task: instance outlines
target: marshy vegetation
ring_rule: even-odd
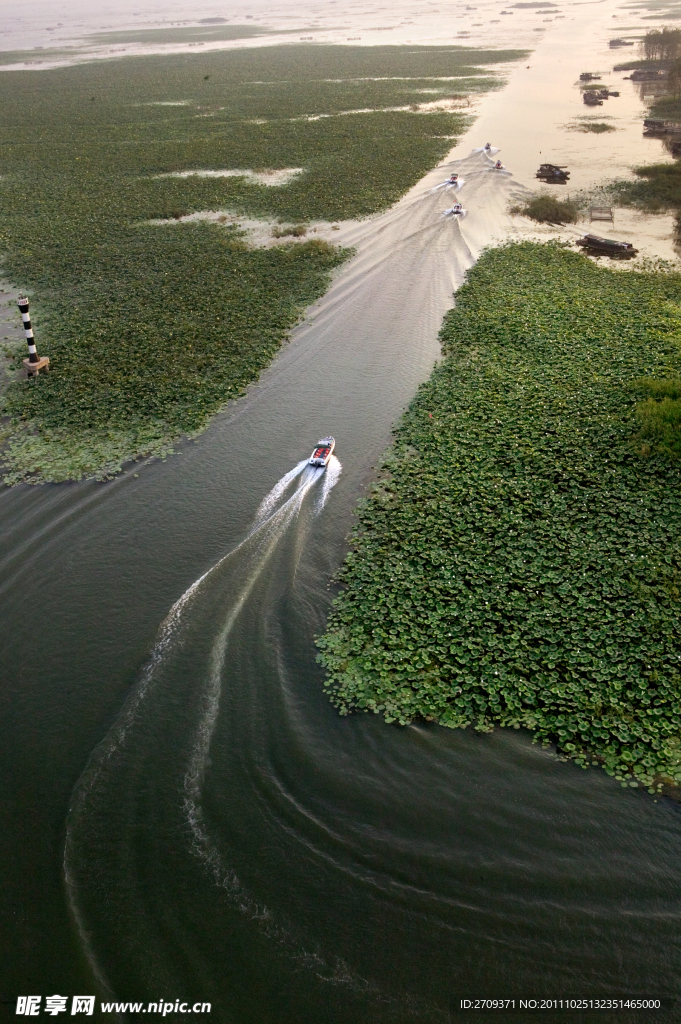
[[[473,269],[442,329],[444,359],[419,391],[400,424],[380,480],[361,509],[352,550],[340,574],[341,589],[320,645],[328,692],[341,713],[372,711],[402,725],[419,718],[453,727],[524,727],[582,765],[599,764],[626,785],[656,788],[666,780],[681,781],[681,660],[678,649],[681,603],[681,467],[666,427],[675,419],[674,437],[678,438],[681,370],[681,276],[671,274],[612,271],[558,245],[522,243],[487,251]],[[655,413],[667,425],[655,435]]]
[[[619,203],[635,206],[649,212],[672,210],[677,214],[677,239],[681,241],[681,163],[677,160],[673,163],[651,164],[634,168],[638,181],[616,181],[611,190]],[[668,72],[664,94],[657,95],[648,112],[653,118],[672,121],[681,119],[681,29],[663,29],[648,32],[640,45],[645,61],[635,62],[625,67],[643,66],[655,69],[664,69]]]
[[[523,205],[514,205],[509,212],[513,214],[521,214],[540,223],[558,224],[573,223],[578,220],[578,206],[570,200],[562,200],[551,194],[545,193],[532,198]]]
[[[148,223],[212,209],[294,225],[368,215],[387,208],[444,155],[466,123],[463,114],[385,109],[420,101],[423,87],[436,88],[444,99],[465,90],[498,86],[487,65],[517,58],[517,51],[478,51],[456,47],[314,47],[292,46],[104,61],[55,70],[14,72],[0,77],[4,122],[0,152],[0,235],[5,279],[29,294],[40,352],[51,357],[51,374],[9,386],[4,411],[14,419],[13,435],[5,451],[6,481],[71,479],[116,471],[123,460],[142,453],[166,451],[172,438],[201,430],[226,400],[243,392],[269,362],[305,307],[326,289],[331,271],[348,255],[320,241],[283,239],[281,246],[251,251],[235,224],[181,222],[170,228]],[[255,176],[172,176],[172,171],[301,168],[306,170],[277,188],[262,184]]]
[[[681,379],[647,379],[637,382],[637,386],[649,396],[636,406],[636,417],[640,427],[639,438],[641,442],[641,451],[643,455],[649,455],[654,451],[661,452],[673,457],[681,456]]]
[[[616,127],[605,122],[592,120],[585,118],[580,118],[575,123],[568,125],[568,130],[586,133],[602,134],[617,131]]]

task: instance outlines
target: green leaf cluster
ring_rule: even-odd
[[[521,214],[541,223],[561,224],[577,222],[578,214],[578,208],[575,203],[568,200],[562,200],[549,193],[544,193],[531,199],[523,205],[512,207],[510,212],[514,214]]]
[[[166,450],[172,438],[198,432],[229,399],[240,395],[270,361],[303,310],[327,288],[330,274],[349,253],[314,240],[251,251],[238,229],[203,223],[154,226],[148,222],[198,211],[228,209],[245,216],[273,218],[289,225],[370,215],[391,205],[448,151],[466,119],[448,112],[423,114],[387,109],[423,100],[423,85],[440,88],[442,97],[498,85],[487,65],[519,56],[514,51],[478,51],[457,47],[308,47],[294,46],[102,61],[49,71],[26,71],[0,75],[0,246],[3,276],[29,295],[39,352],[50,357],[50,373],[9,385],[3,411],[14,419],[15,431],[5,452],[6,481],[70,479],[115,471],[126,457]],[[245,177],[162,177],[172,171],[302,167],[306,172],[283,187],[267,187]]]
[[[661,452],[643,458],[633,442],[638,425],[636,407],[650,390],[649,379],[680,378],[681,276],[672,274],[616,272],[558,245],[521,243],[488,250],[472,270],[441,330],[444,357],[405,413],[379,481],[363,506],[325,635],[319,641],[329,695],[341,712],[372,711],[403,725],[419,717],[451,727],[523,727],[584,766],[593,761],[627,785],[657,786],[662,779],[681,781],[681,651],[679,645],[681,577],[681,468]]]

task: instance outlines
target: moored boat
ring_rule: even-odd
[[[634,248],[632,243],[605,238],[600,237],[592,234],[587,234],[581,239],[577,240],[576,244],[584,248],[608,253],[618,255],[636,255],[638,251]]]
[[[554,165],[550,163],[542,163],[536,173],[536,178],[540,179],[552,184],[564,183],[568,181],[570,174],[565,165]]]
[[[335,440],[332,436],[328,436],[319,440],[309,460],[309,464],[318,467],[326,467],[328,464],[335,448]]]

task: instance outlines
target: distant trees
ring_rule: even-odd
[[[668,76],[668,85],[670,93],[677,99],[681,96],[681,58],[676,58],[671,65]]]
[[[652,30],[647,33],[641,43],[642,54],[646,60],[675,60],[681,56],[681,29],[672,29],[664,27],[660,30]]]

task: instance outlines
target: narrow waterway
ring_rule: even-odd
[[[539,114],[521,77],[525,66],[515,69],[506,92],[485,99],[480,122],[449,160],[384,216],[340,232],[358,251],[258,385],[177,456],[130,471],[110,483],[21,488],[0,493],[3,674],[0,756],[3,764],[3,960],[1,997],[12,1014],[16,994],[96,992],[127,1000],[208,1000],[215,1020],[241,1024],[448,1020],[450,998],[458,996],[603,996],[629,994],[680,995],[681,819],[677,805],[620,786],[600,772],[562,763],[513,730],[484,736],[423,725],[400,729],[368,715],[341,719],[325,699],[313,639],[324,627],[331,575],[345,554],[354,507],[390,439],[390,429],[438,356],[438,326],[466,269],[484,245],[529,228],[506,213],[511,197],[526,186],[533,156],[512,140]],[[601,53],[609,6],[603,15],[575,4],[571,38],[576,63],[578,33]],[[334,434],[338,458],[323,475],[303,463],[318,435]],[[454,168],[464,176],[465,221],[442,215],[456,197],[433,189]],[[579,65],[556,72],[554,121],[572,101]],[[484,154],[467,154],[489,136],[516,177],[495,173]],[[556,67],[557,36],[527,62]]]

